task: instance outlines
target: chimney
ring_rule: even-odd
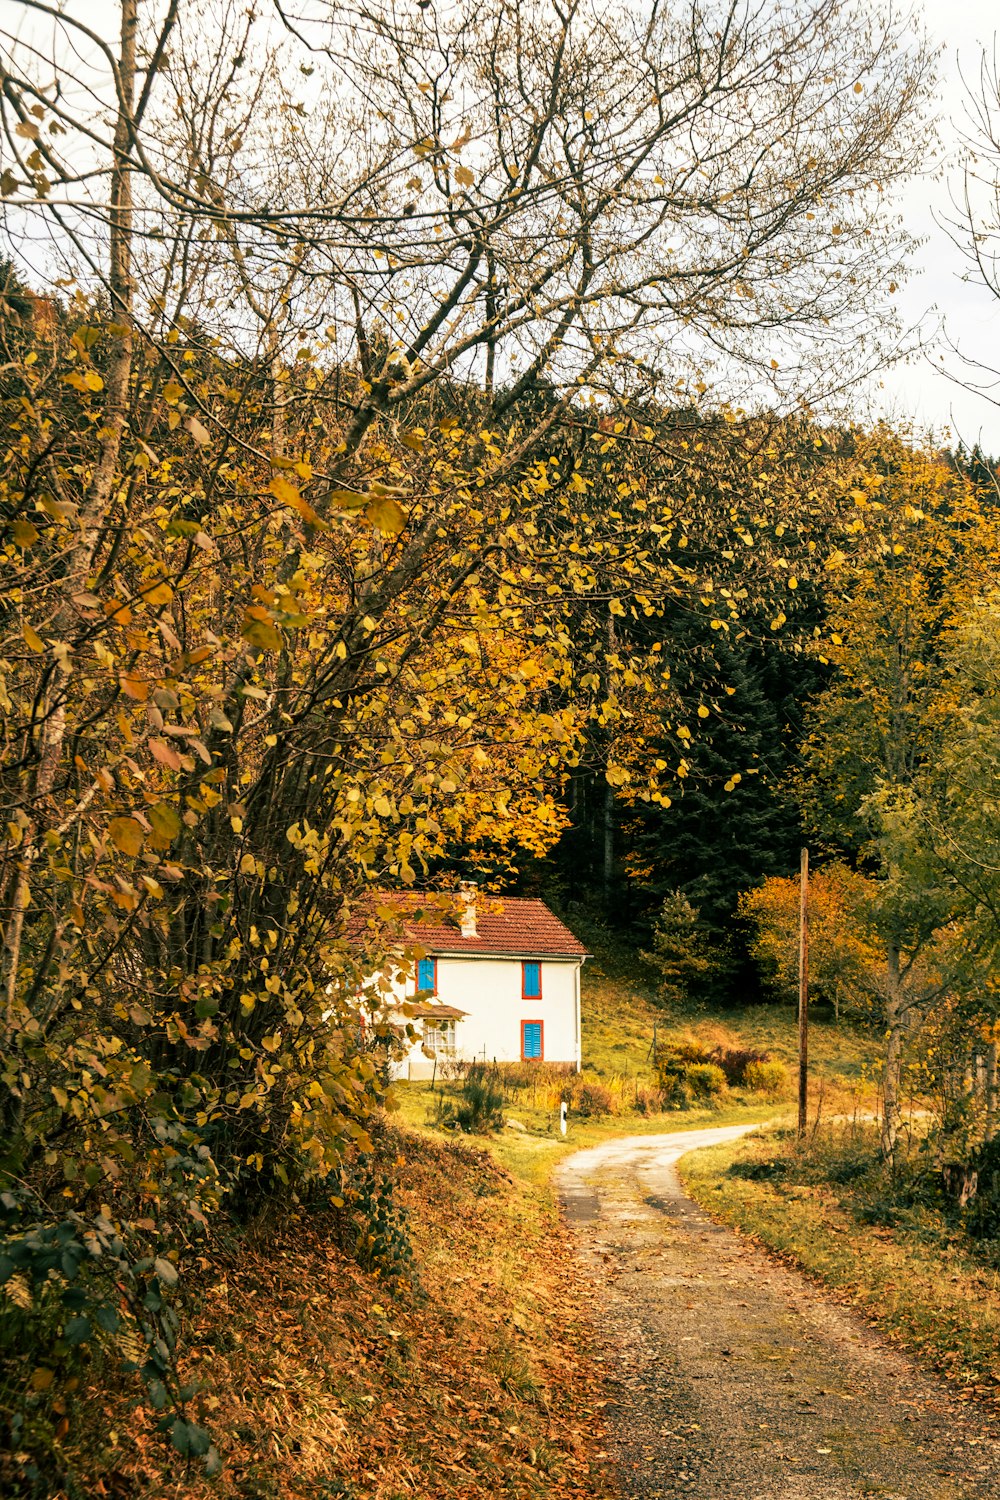
[[[477,887],[476,882],[464,881],[459,884],[460,910],[460,928],[462,937],[476,938],[477,934],[476,907],[476,895]]]

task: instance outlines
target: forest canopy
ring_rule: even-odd
[[[992,468],[851,415],[849,393],[900,344],[892,300],[911,250],[892,195],[927,153],[934,59],[905,16],[848,0],[722,0],[675,6],[509,0],[414,6],[120,0],[120,26],[105,30],[80,7],[17,0],[3,35],[0,136],[5,256],[0,272],[0,621],[3,1198],[10,1268],[43,1290],[57,1250],[72,1261],[74,1338],[85,1344],[126,1312],[145,1341],[140,1367],[157,1409],[185,1410],[173,1363],[175,1263],[218,1215],[337,1193],[345,1162],[366,1150],[399,1030],[389,1020],[393,983],[414,965],[381,892],[475,875],[499,889],[535,888],[639,934],[680,976],[759,996],[758,957],[778,992],[789,988],[782,900],[804,831],[825,844],[829,993],[848,1015],[879,998],[889,1030],[885,1150],[894,1148],[890,1080],[914,1016],[970,1017],[985,1047],[994,1013],[972,998],[996,947],[995,890],[975,852],[992,845],[997,543]],[[217,1462],[199,1425],[172,1416],[179,1451]],[[685,966],[663,912],[693,934]]]

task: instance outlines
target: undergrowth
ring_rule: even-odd
[[[554,1478],[567,1500],[590,1500],[605,1492],[598,1462],[602,1402],[589,1362],[585,1318],[558,1222],[545,1195],[513,1180],[489,1155],[460,1141],[442,1141],[387,1125],[377,1134],[373,1153],[357,1159],[323,1206],[286,1203],[282,1212],[217,1233],[210,1258],[191,1255],[177,1292],[183,1314],[179,1367],[182,1378],[200,1391],[196,1411],[217,1442],[224,1467],[215,1480],[158,1439],[130,1384],[112,1365],[97,1380],[76,1387],[58,1415],[46,1405],[52,1393],[32,1387],[30,1362],[21,1374],[32,1414],[21,1435],[34,1442],[31,1425],[45,1419],[49,1480],[33,1483],[27,1447],[13,1448],[0,1463],[3,1496],[86,1500],[103,1495],[194,1500],[442,1500],[531,1500],[550,1493]]]
[[[962,1385],[1000,1401],[1000,1370],[995,1359],[1000,1335],[1000,1241],[970,1234],[973,1207],[960,1208],[943,1190],[940,1152],[918,1125],[891,1167],[881,1157],[875,1124],[860,1120],[832,1124],[810,1132],[802,1142],[791,1129],[771,1129],[735,1142],[690,1154],[680,1165],[687,1189],[707,1210],[818,1277],[933,1366]]]

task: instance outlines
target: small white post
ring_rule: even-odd
[[[563,1098],[560,1105],[560,1131],[564,1137],[567,1133],[567,1102]]]

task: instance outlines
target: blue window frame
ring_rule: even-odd
[[[522,1058],[526,1060],[543,1058],[543,1021],[522,1021]]]
[[[542,994],[541,979],[541,963],[536,961],[523,961],[522,966],[522,998],[529,999],[540,999]]]
[[[431,957],[418,960],[416,987],[418,993],[437,993],[436,974],[437,960]]]

